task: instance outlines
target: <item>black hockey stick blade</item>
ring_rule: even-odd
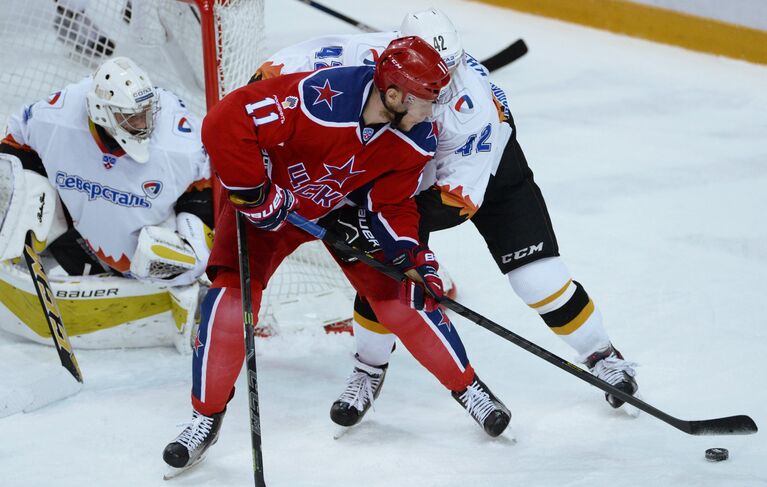
[[[734,435],[751,434],[757,432],[757,426],[749,416],[736,416],[698,421],[687,421],[676,418],[615,387],[580,367],[531,342],[450,298],[443,298],[440,302],[443,306],[484,328],[588,383],[623,400],[639,409],[690,435]],[[318,238],[345,255],[354,257],[395,280],[406,279],[405,274],[396,268],[385,264],[348,244],[345,240],[329,232],[321,226],[308,220],[296,213],[290,212],[287,219],[290,223]]]
[[[27,231],[23,254],[28,268],[48,327],[62,366],[71,373],[78,382],[83,383],[83,378],[73,350],[56,300],[40,258],[35,249],[33,231]]]
[[[493,56],[483,61],[482,64],[488,71],[492,72],[504,67],[522,57],[528,52],[528,48],[524,40],[519,39]]]
[[[753,419],[745,415],[739,415],[727,417],[707,420],[693,421],[686,421],[685,430],[689,434],[697,436],[741,435],[757,433],[758,428]]]

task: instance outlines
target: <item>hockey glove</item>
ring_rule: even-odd
[[[245,191],[231,191],[228,198],[240,212],[255,226],[264,230],[273,231],[279,230],[284,224],[289,212],[299,208],[299,204],[292,192],[279,186],[268,179],[262,186],[253,190]]]
[[[377,252],[381,250],[380,244],[371,229],[371,220],[372,213],[364,208],[351,206],[346,206],[333,212],[319,220],[319,224],[343,240],[357,249],[369,254]],[[341,261],[349,263],[357,261],[357,258],[338,252],[331,248],[331,252]]]
[[[409,279],[404,279],[400,284],[399,295],[400,301],[414,309],[430,312],[437,309],[440,301],[444,296],[443,283],[437,272],[439,266],[432,251],[425,246],[419,245],[401,253],[391,262],[408,275]]]

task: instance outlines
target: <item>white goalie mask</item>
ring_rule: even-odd
[[[117,57],[107,61],[100,66],[93,75],[93,85],[87,95],[87,109],[89,117],[93,122],[105,128],[109,135],[113,137],[126,153],[137,162],[146,163],[149,158],[149,144],[156,116],[160,108],[158,94],[146,73],[130,59],[125,57]]]
[[[446,15],[436,8],[430,8],[422,11],[409,13],[403,20],[399,30],[402,36],[418,36],[428,42],[438,51],[451,73],[462,61],[464,52],[460,37],[454,25]]]

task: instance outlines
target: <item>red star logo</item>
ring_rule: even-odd
[[[312,106],[317,105],[323,102],[326,103],[330,110],[332,111],[333,107],[333,100],[335,96],[340,96],[344,92],[333,90],[331,86],[328,79],[326,79],[324,84],[322,87],[314,86],[310,86],[318,92],[318,96],[314,102]]]
[[[195,351],[195,357],[196,355],[197,357],[199,348],[203,347],[204,343],[200,340],[199,336],[199,332],[195,337],[194,347],[193,347]]]
[[[430,131],[427,137],[427,139],[432,138],[432,137],[437,138],[438,134],[438,129],[436,121],[432,121],[431,124]]]
[[[340,189],[348,179],[354,176],[366,172],[363,170],[354,172],[353,165],[355,157],[353,155],[347,162],[340,166],[332,166],[327,164],[323,164],[328,173],[316,181],[319,182],[331,181],[336,183]]]
[[[440,320],[437,324],[438,327],[442,326],[446,326],[449,331],[451,327],[451,323],[447,316],[444,313],[440,307],[436,311],[439,315]]]

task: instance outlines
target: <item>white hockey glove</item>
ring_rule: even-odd
[[[24,169],[18,158],[9,154],[0,153],[0,261],[18,257],[22,254],[27,231],[32,230],[37,241],[43,243],[54,240],[66,230],[66,222],[62,227],[63,213],[57,202],[56,190],[52,187],[47,178],[33,171]]]
[[[178,231],[156,226],[149,226],[142,228],[130,268],[131,274],[138,279],[170,286],[181,286],[191,284],[201,276],[205,269],[210,251],[206,242],[205,225],[195,216],[188,213],[180,213],[177,217]]]

